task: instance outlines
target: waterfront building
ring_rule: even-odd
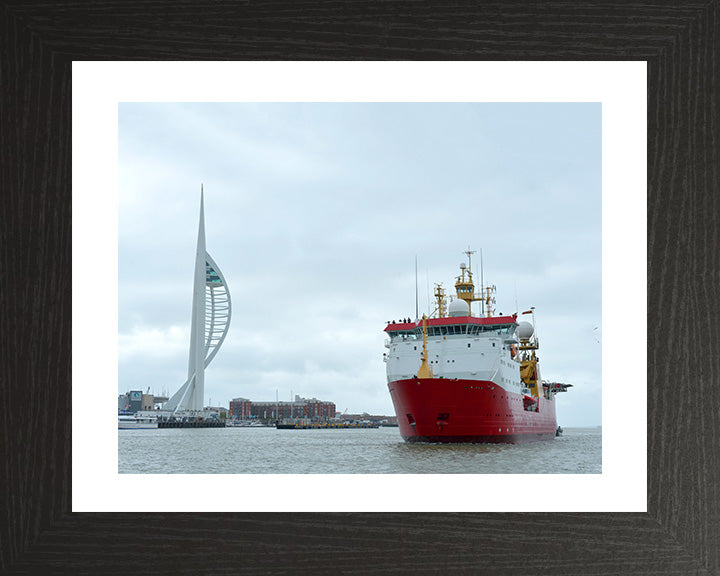
[[[204,406],[204,412],[206,416],[216,417],[219,418],[224,419],[228,417],[228,408],[220,406]]]
[[[296,395],[294,401],[273,401],[251,402],[251,416],[256,418],[269,419],[297,418],[304,419],[325,419],[334,418],[336,414],[336,405],[331,402],[319,400],[317,398],[307,399]]]
[[[123,412],[134,413],[143,409],[143,393],[139,390],[135,390],[133,391],[129,391],[124,394],[119,395],[118,400],[118,411]]]
[[[157,409],[158,405],[166,402],[169,398],[162,396],[155,396],[149,392],[145,393],[141,391],[136,390],[127,392],[118,396],[118,412],[135,413],[139,411],[148,411]]]
[[[230,403],[229,408],[228,417],[233,419],[244,420],[251,417],[251,409],[252,403],[249,399],[243,398],[235,398]]]

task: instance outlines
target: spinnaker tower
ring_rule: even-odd
[[[204,410],[204,372],[219,350],[228,332],[231,318],[231,300],[226,281],[220,269],[206,250],[204,215],[204,193],[201,185],[201,198],[198,237],[195,264],[190,345],[187,380],[163,407],[163,412],[170,412],[174,415],[183,412],[199,412]]]

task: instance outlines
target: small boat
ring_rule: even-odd
[[[156,416],[141,414],[118,414],[118,429],[157,429],[158,427],[157,417]]]
[[[256,420],[226,420],[226,427],[240,427],[244,428],[255,427],[266,427],[262,423]]]

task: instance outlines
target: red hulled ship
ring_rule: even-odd
[[[448,302],[441,284],[435,287],[436,308],[430,317],[388,323],[385,331],[389,337],[385,344],[388,349],[385,358],[389,391],[393,402],[401,435],[408,442],[465,442],[516,443],[554,438],[558,432],[554,396],[572,385],[545,381],[540,378],[537,352],[540,344],[535,334],[533,309],[523,312],[518,322],[518,314],[493,316],[495,286],[485,287],[476,295],[469,263],[472,252],[468,250],[468,266],[461,264],[461,274],[455,283],[456,297]],[[472,304],[478,300],[483,308],[480,316],[472,316]]]

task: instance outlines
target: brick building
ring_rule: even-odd
[[[319,400],[315,398],[310,399],[302,398],[296,395],[295,400],[290,402],[286,401],[251,402],[250,415],[257,418],[268,419],[298,418],[307,419],[324,420],[335,417],[336,413],[336,407],[335,403]]]
[[[242,398],[235,398],[230,402],[228,414],[229,418],[242,420],[250,418],[252,402],[248,399]]]

